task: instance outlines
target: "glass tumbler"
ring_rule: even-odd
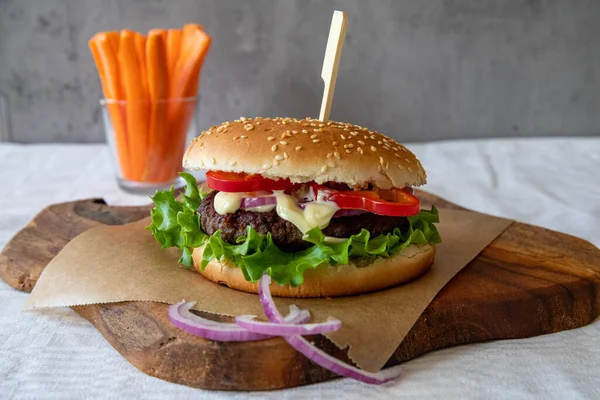
[[[162,190],[172,186],[181,187],[185,184],[178,174],[182,169],[182,157],[188,143],[198,133],[198,97],[189,98],[133,101],[106,99],[101,100],[102,114],[106,138],[112,157],[118,183],[124,191],[137,194],[151,194],[158,190]]]

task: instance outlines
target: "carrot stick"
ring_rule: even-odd
[[[182,30],[178,29],[169,29],[167,33],[167,64],[169,77],[172,77],[178,59],[181,51],[182,34]]]
[[[146,44],[146,61],[149,93],[152,106],[150,121],[148,150],[149,152],[149,161],[147,165],[146,181],[154,182],[159,180],[160,173],[162,169],[166,168],[162,154],[161,147],[167,132],[167,103],[164,101],[168,99],[169,91],[169,79],[167,63],[167,35],[166,30],[156,29],[149,32]]]
[[[102,33],[106,35],[106,36],[111,46],[114,56],[118,55],[119,46],[120,34],[118,31],[108,31]]]
[[[149,97],[148,92],[147,67],[146,69],[146,44],[147,38],[139,33],[135,32],[135,49],[139,65],[139,73],[143,88],[144,89],[144,93],[147,98]]]
[[[200,70],[211,43],[211,38],[203,31],[198,29],[187,35],[184,32],[184,38],[182,52],[177,62],[174,73],[173,80],[170,90],[170,98],[180,98],[192,96],[196,93],[196,89],[193,84],[198,82],[197,76]]]
[[[111,44],[110,36],[105,33],[101,33],[94,36],[88,43],[99,72],[105,99],[116,101],[123,98],[119,80],[119,70],[116,55]],[[128,156],[129,148],[125,126],[122,113],[119,104],[115,102],[108,102],[106,106],[109,112],[112,127],[114,131],[116,150],[122,176],[126,179],[132,179],[132,174],[130,160]]]
[[[144,87],[139,75],[140,71],[140,63],[137,56],[134,32],[127,30],[122,30],[120,35],[119,50],[119,59],[121,70],[121,75],[127,102],[126,113],[126,125],[129,138],[131,162],[132,164],[133,175],[137,181],[142,181],[145,166],[148,161],[147,156],[148,116],[148,108],[147,98]]]
[[[175,67],[174,74],[171,78],[170,99],[180,99],[195,96],[197,92],[198,76],[212,39],[198,25],[189,24],[184,26],[181,53]],[[180,152],[182,156],[185,138],[194,110],[193,104],[184,102],[172,104],[169,108],[168,118],[173,134],[166,144],[165,156],[174,156],[171,170],[169,175],[175,176],[180,167]]]

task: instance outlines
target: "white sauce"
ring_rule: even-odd
[[[276,204],[267,204],[265,205],[253,207],[243,208],[243,210],[253,212],[270,212],[276,208]]]
[[[277,205],[276,210],[279,217],[288,221],[295,225],[303,234],[313,228],[318,226],[321,230],[328,226],[332,217],[339,208],[334,202],[310,203],[306,204],[304,209],[299,208],[296,201],[292,196],[286,194],[282,191],[273,191],[277,201]]]
[[[282,191],[274,191],[273,193],[278,203],[248,208],[244,209],[247,211],[258,212],[269,212],[275,209],[279,217],[292,223],[304,234],[314,227],[325,228],[329,225],[332,217],[339,208],[334,202],[330,202],[319,199],[317,201],[306,203],[304,209],[299,207],[295,198],[286,194]],[[222,215],[235,212],[240,209],[243,198],[248,197],[248,193],[237,193],[219,192],[215,195],[214,202],[214,207],[216,212]],[[333,243],[345,240],[331,237],[327,237],[326,240]]]
[[[242,200],[245,197],[243,193],[237,193],[219,192],[215,195],[214,202],[214,207],[216,212],[222,215],[229,213],[234,213],[240,208]]]

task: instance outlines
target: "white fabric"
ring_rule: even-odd
[[[404,376],[397,382],[381,387],[369,386],[345,379],[271,393],[239,393],[209,392],[165,382],[145,375],[124,360],[102,337],[91,324],[69,309],[24,313],[20,311],[27,295],[0,283],[0,398],[142,398],[146,399],[189,398],[219,399],[224,398],[376,398],[501,398],[510,399],[533,398],[555,399],[578,398],[600,399],[600,321],[579,329],[528,339],[499,341],[455,347],[434,352],[406,363]],[[428,191],[471,209],[511,218],[576,235],[600,245],[600,139],[594,138],[570,139],[531,139],[439,142],[409,146],[422,161],[429,174]],[[104,197],[110,205],[147,204],[146,197],[126,195],[117,189],[106,149],[103,145],[23,145],[1,144],[0,150],[0,248],[42,208],[51,203],[94,197]]]

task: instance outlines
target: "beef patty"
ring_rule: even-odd
[[[304,250],[313,244],[302,239],[303,234],[295,225],[279,217],[275,210],[268,212],[254,212],[239,210],[232,214],[220,215],[214,208],[214,198],[217,192],[213,191],[205,197],[199,208],[201,215],[201,224],[203,231],[210,235],[214,234],[217,230],[221,230],[221,236],[226,242],[234,244],[237,237],[246,235],[246,227],[250,226],[260,234],[271,233],[274,242],[280,249],[290,252]],[[391,233],[395,228],[408,228],[408,220],[404,217],[392,217],[382,216],[370,213],[360,214],[362,215],[333,218],[328,226],[323,231],[324,235],[329,236],[343,238],[359,233],[363,228],[369,231],[373,237],[383,234]]]

